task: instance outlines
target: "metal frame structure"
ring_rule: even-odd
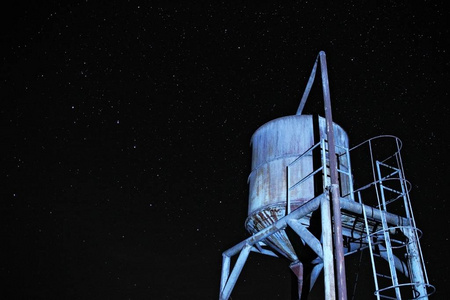
[[[375,289],[374,295],[379,299],[401,299],[404,287],[411,287],[413,299],[427,299],[435,290],[429,283],[419,242],[419,237],[412,210],[400,153],[401,143],[398,138],[390,136],[382,136],[395,141],[396,149],[393,154],[384,159],[378,159],[371,150],[374,138],[351,149],[335,145],[331,109],[325,53],[321,51],[317,58],[297,112],[301,114],[315,77],[318,61],[320,60],[325,111],[327,136],[291,162],[286,168],[286,215],[224,252],[223,257],[219,300],[228,300],[250,253],[255,252],[271,256],[278,256],[276,252],[266,247],[268,237],[278,234],[289,227],[295,232],[302,241],[312,249],[317,256],[311,276],[310,290],[323,268],[324,276],[325,299],[330,300],[336,299],[343,300],[347,299],[345,268],[344,256],[349,255],[364,249],[369,249],[373,270]],[[368,145],[373,182],[353,191],[353,181],[350,163],[350,152],[364,147]],[[290,208],[290,191],[299,188],[310,178],[321,173],[323,192],[291,212]],[[291,184],[289,180],[290,168],[304,157],[320,149],[320,166],[298,181]],[[321,236],[317,237],[310,232],[304,220],[320,207]],[[389,282],[386,286],[380,287],[378,267],[378,257],[387,262],[389,273]],[[300,298],[303,280],[303,264],[299,261],[294,261],[290,267],[298,278]],[[370,189],[375,189],[377,202],[372,205],[364,204],[362,194]],[[388,207],[397,200],[401,200],[405,216],[388,211]],[[342,195],[338,185],[344,177],[350,182],[350,189],[347,195]],[[406,248],[406,263],[395,255],[396,247]],[[397,270],[410,280],[406,282],[400,281]],[[343,160],[348,169],[339,168],[338,160]],[[231,258],[238,254],[235,264],[231,267]],[[391,182],[398,183],[395,188]],[[392,199],[387,195],[395,194]],[[399,234],[404,240],[398,240]]]

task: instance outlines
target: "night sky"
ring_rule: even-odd
[[[162,5],[157,2],[81,1],[23,1],[1,10],[1,140],[1,241],[3,254],[0,265],[2,299],[218,299],[222,252],[248,236],[244,228],[248,196],[247,178],[250,171],[250,137],[257,128],[269,120],[295,113],[315,59],[321,49],[327,54],[334,120],[347,130],[352,146],[379,134],[393,134],[402,139],[406,178],[414,184],[411,196],[418,226],[425,232],[421,240],[430,280],[438,289],[433,299],[445,299],[450,291],[448,183],[449,72],[448,49],[450,14],[443,1],[424,1],[420,4],[367,1],[354,1],[328,6],[303,2],[284,4],[252,4],[206,3]],[[291,276],[287,261],[251,254],[233,294],[234,299],[290,299]],[[304,112],[324,115],[320,87],[316,82]],[[368,277],[356,287],[369,298],[372,280]],[[354,274],[349,263],[348,272],[349,300],[353,289]]]

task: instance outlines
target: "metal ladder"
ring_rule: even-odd
[[[400,184],[403,185],[401,178],[400,170],[396,168],[390,166],[379,161],[376,161],[377,172],[379,184],[380,191],[381,203],[378,204],[378,208],[382,211],[381,217],[382,229],[385,245],[385,249],[389,266],[390,274],[390,278],[392,282],[392,286],[387,288],[394,288],[395,290],[396,298],[390,298],[393,299],[402,299],[399,284],[397,273],[395,265],[394,255],[392,249],[392,244],[390,234],[390,229],[387,223],[385,215],[387,211],[387,205],[393,202],[403,196],[403,187],[401,192],[394,189],[387,187],[382,183],[386,180],[393,179],[397,174],[400,180]],[[386,191],[390,191],[397,195],[397,197],[390,199],[386,199]],[[381,167],[388,168],[391,172],[387,175],[383,177]],[[380,252],[384,250],[379,249]],[[377,276],[381,276],[378,273]]]
[[[424,299],[428,299],[427,287],[430,287],[428,280],[422,255],[417,230],[411,208],[408,191],[401,167],[401,162],[397,161],[399,167],[397,168],[380,161],[375,161],[377,178],[376,185],[378,208],[381,213],[381,229],[375,232],[370,232],[366,212],[363,205],[363,213],[366,230],[366,235],[369,246],[375,286],[375,294],[378,299],[402,299],[401,287],[410,286],[412,289],[412,295],[413,299],[419,298]],[[388,211],[388,205],[400,199],[403,200],[404,209],[407,217],[411,223],[402,226],[390,227],[386,219],[386,214]],[[393,253],[393,247],[406,247],[406,255],[408,259],[406,275],[409,277],[409,282],[400,284],[396,266],[397,261],[397,268],[403,264]],[[380,256],[387,261],[389,268],[389,275],[380,274],[377,269],[375,257]],[[405,241],[399,241],[391,237],[391,230],[400,230],[405,236]],[[385,287],[379,287],[378,278],[386,278],[390,279],[391,284]],[[374,239],[376,238],[384,243],[384,247],[380,242],[377,242],[379,253],[374,253],[375,248]],[[388,182],[393,180],[399,183],[397,188],[389,187]],[[383,293],[393,289],[395,292],[395,297]],[[362,204],[361,194],[358,191],[358,200]],[[390,199],[389,195],[394,195]]]
[[[324,189],[330,185],[329,179],[328,150],[328,144],[325,139],[321,139],[320,141],[302,154],[297,157],[290,163],[286,167],[286,215],[290,213],[290,204],[291,200],[290,196],[290,192],[315,175],[322,170],[322,177]],[[304,177],[292,184],[290,181],[290,169],[296,164],[309,155],[312,156],[312,152],[318,147],[320,148],[321,166],[307,174]],[[341,176],[346,176],[348,181],[348,187],[349,189],[346,194],[341,197],[350,198],[348,199],[354,200],[353,180],[351,172],[350,173],[351,167],[349,149],[340,145],[336,145],[336,152],[339,158],[338,161],[342,163],[346,166],[346,170],[338,166],[337,172]],[[340,182],[343,179],[339,178]],[[342,160],[341,157],[345,157]]]
[[[369,223],[366,212],[363,205],[362,205],[364,221],[366,230],[366,236],[369,247],[375,287],[375,295],[378,299],[402,299],[397,272],[395,265],[395,257],[392,250],[392,244],[389,225],[386,219],[387,206],[401,197],[402,192],[395,190],[384,185],[383,181],[391,179],[396,175],[400,175],[400,170],[387,165],[381,162],[376,161],[377,174],[378,178],[377,180],[379,189],[377,187],[377,196],[378,208],[381,213],[381,230],[374,232],[370,232]],[[377,271],[375,257],[380,257],[382,251],[386,251],[385,258],[389,266],[389,275],[382,274]],[[374,241],[375,237],[377,240],[381,239],[385,244],[385,249],[381,249],[380,244],[378,247],[380,253],[375,253]],[[380,288],[379,285],[378,278],[386,278],[391,280],[392,285]],[[385,191],[389,191],[400,196],[393,199],[386,199]],[[380,293],[393,288],[395,289],[395,297],[388,296]],[[389,174],[383,177],[381,170],[382,166],[393,170]],[[358,192],[358,201],[363,204],[360,192]]]

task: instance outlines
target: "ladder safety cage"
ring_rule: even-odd
[[[409,194],[412,185],[405,179],[400,151],[402,143],[397,137],[384,135],[372,138],[352,148],[351,152],[367,144],[371,163],[371,172],[373,176],[373,182],[356,189],[357,198],[362,207],[365,230],[365,238],[368,245],[372,267],[375,289],[374,293],[377,299],[428,299],[428,295],[434,294],[435,288],[429,283],[419,239],[422,233],[416,226]],[[370,227],[371,218],[367,215],[361,192],[373,188],[377,196],[368,198],[375,198],[375,203],[370,199],[373,207],[380,210],[380,227],[377,231],[375,226]],[[378,157],[375,151],[375,142],[387,139],[394,142],[394,151],[386,157]],[[408,222],[402,225],[393,225],[388,223],[386,215],[391,213],[398,215],[405,215]],[[396,254],[402,248],[407,262],[402,261]],[[388,269],[389,275],[381,274],[378,269],[384,270]],[[387,267],[382,265],[382,261],[387,262]],[[399,276],[398,272],[403,273],[403,277]],[[392,207],[397,201],[399,205]]]

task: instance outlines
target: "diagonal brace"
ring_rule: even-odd
[[[220,300],[228,300],[234,287],[239,276],[244,266],[250,252],[253,246],[246,244],[241,251],[231,273],[228,278],[228,276],[230,265],[230,257],[227,256],[227,259],[224,254],[224,265],[222,269],[221,289]]]
[[[288,219],[287,223],[304,241],[322,260],[323,258],[323,252],[322,245],[318,239],[304,226],[301,224],[300,220],[292,219]]]

